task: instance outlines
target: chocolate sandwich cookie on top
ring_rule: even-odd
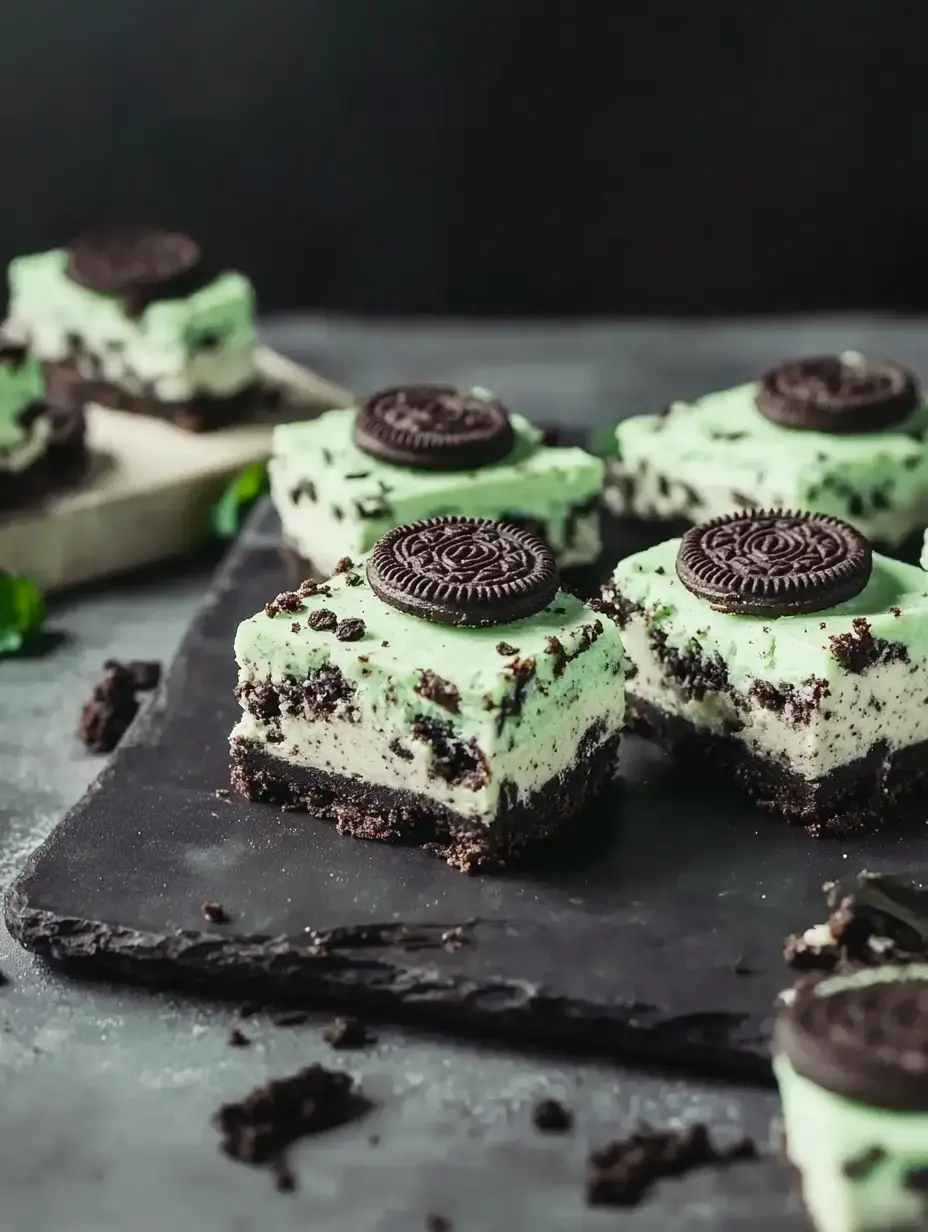
[[[461,390],[449,385],[419,383],[378,391],[351,410],[333,410],[310,422],[277,426],[270,470],[272,496],[282,522],[284,544],[297,577],[330,575],[341,557],[363,555],[386,531],[407,522],[445,514],[494,518],[521,525],[541,536],[552,550],[562,571],[596,565],[601,555],[600,521],[603,462],[577,448],[547,446],[540,431],[484,389]]]
[[[613,776],[624,709],[622,641],[616,626],[558,587],[557,563],[547,545],[524,527],[449,515],[395,528],[365,558],[347,559],[326,583],[308,582],[269,601],[265,610],[240,624],[235,643],[241,718],[231,735],[233,786],[251,799],[307,810],[355,837],[416,843],[467,871],[511,862],[536,841],[571,824]]]
[[[928,762],[928,576],[922,570],[873,552],[868,541],[852,525],[821,513],[752,510],[711,519],[666,542],[619,562],[598,606],[621,628],[628,661],[629,725],[694,758],[694,765],[719,766],[763,807],[778,811],[818,832],[844,832],[877,822],[897,798],[923,785]]]
[[[874,1229],[920,1232],[928,1225],[928,992],[928,965],[869,968],[804,984],[789,993],[776,1023],[774,1065],[783,1104],[786,1154],[801,1176],[804,1202],[818,1232],[870,1232]]]
[[[611,531],[618,551],[651,546],[704,520],[740,508],[801,508],[832,514],[857,527],[880,551],[915,561],[928,510],[928,408],[918,379],[898,363],[847,352],[784,362],[748,384],[705,396],[691,403],[675,402],[658,414],[635,416],[618,423],[608,439],[605,499],[612,518]]]
[[[45,364],[51,400],[61,407],[82,407],[91,401],[169,419],[194,432],[219,427],[254,414],[260,401],[260,384],[255,363],[254,297],[251,284],[242,274],[213,270],[191,236],[150,228],[128,228],[93,233],[75,238],[68,247],[14,259],[9,268],[9,316],[16,333],[29,339],[38,358]]]

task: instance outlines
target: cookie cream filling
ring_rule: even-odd
[[[242,717],[230,736],[233,744],[256,743],[275,760],[413,793],[451,809],[473,822],[490,825],[502,806],[529,799],[548,783],[575,767],[582,745],[586,754],[621,730],[624,714],[621,638],[615,626],[563,591],[538,614],[509,624],[480,628],[451,627],[417,619],[386,605],[372,593],[360,563],[303,600],[299,608],[254,616],[240,625],[235,643]],[[341,642],[334,632],[314,628],[319,610],[363,624],[363,637]]]
[[[766,419],[756,408],[757,382],[701,397],[693,403],[675,402],[663,414],[634,416],[616,425],[607,464],[604,501],[616,516],[698,523],[737,508],[796,508],[831,514],[849,522],[874,542],[897,545],[928,519],[928,405],[923,401],[904,422],[876,432],[846,434],[790,428]],[[848,352],[844,360],[860,358]]]
[[[71,280],[66,273],[67,253],[61,249],[14,259],[9,268],[10,328],[28,340],[35,354],[45,362],[75,361],[84,376],[108,381],[134,395],[145,394],[166,402],[186,401],[201,395],[225,397],[241,391],[256,380],[255,358],[254,299],[250,282],[241,274],[227,272],[185,298],[154,300],[137,320],[127,316],[118,297],[92,291]]]
[[[735,740],[756,756],[784,762],[794,774],[813,780],[860,758],[877,746],[893,751],[928,740],[928,582],[921,570],[875,554],[870,582],[857,597],[821,613],[768,618],[720,613],[686,589],[676,575],[677,539],[620,561],[605,593],[617,606],[627,660],[629,695],[671,717],[683,719],[694,731]]]
[[[332,410],[313,421],[275,426],[273,456],[269,466],[272,499],[281,519],[284,539],[323,576],[329,574],[340,557],[366,553],[382,535],[397,525],[443,514],[527,521],[534,524],[556,555],[561,568],[592,564],[601,554],[600,504],[604,463],[577,448],[543,446],[541,432],[519,415],[510,415],[516,443],[508,458],[472,471],[438,472],[394,465],[370,456],[355,445],[352,434],[355,410]]]

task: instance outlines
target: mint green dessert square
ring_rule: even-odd
[[[503,460],[466,471],[421,470],[384,461],[360,450],[353,440],[354,409],[329,411],[313,421],[278,425],[274,431],[273,456],[269,466],[272,498],[280,516],[285,543],[304,562],[310,563],[317,576],[328,576],[342,556],[356,557],[368,551],[385,532],[396,526],[428,517],[452,514],[522,522],[534,527],[552,548],[562,569],[592,565],[601,555],[600,510],[604,463],[580,448],[545,446],[541,431],[520,415],[510,414],[515,446]],[[472,395],[492,399],[488,391],[472,390]]]

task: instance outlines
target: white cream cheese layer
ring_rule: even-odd
[[[477,789],[450,785],[437,774],[433,749],[428,743],[415,738],[398,713],[391,724],[383,713],[373,715],[361,700],[359,721],[351,723],[342,713],[312,720],[284,717],[272,724],[263,723],[246,711],[232,732],[233,741],[238,737],[264,744],[264,751],[278,761],[319,770],[387,788],[413,792],[472,820],[492,821],[500,805],[501,789],[505,783],[516,801],[526,801],[548,783],[576,767],[578,750],[587,731],[596,723],[602,723],[601,743],[621,727],[625,699],[620,683],[608,694],[590,689],[570,699],[552,698],[549,713],[535,715],[529,741],[490,740],[484,749],[489,771],[485,785]],[[238,682],[253,679],[254,670],[244,668]],[[267,741],[269,731],[275,739]]]
[[[928,665],[896,662],[870,669],[864,676],[845,674],[828,679],[828,694],[803,725],[790,721],[795,711],[789,707],[778,713],[761,707],[756,699],[747,696],[752,682],[749,676],[742,683],[743,692],[707,692],[700,701],[687,696],[673,677],[665,673],[652,648],[645,619],[637,614],[628,619],[622,634],[628,660],[634,665],[628,692],[667,715],[684,720],[697,732],[730,738],[761,759],[783,761],[796,775],[813,780],[865,755],[873,746],[884,741],[890,751],[928,740]],[[815,687],[799,685],[797,700],[812,701]],[[772,677],[759,662],[756,679],[764,682]],[[827,656],[823,654],[822,679],[828,671]]]
[[[57,362],[73,358],[77,340],[86,353],[83,360],[84,374],[106,380],[136,395],[143,392],[165,402],[186,401],[200,394],[224,398],[238,392],[255,381],[254,297],[250,282],[241,274],[228,272],[185,298],[152,302],[137,320],[127,317],[118,298],[93,292],[72,281],[66,274],[67,253],[60,249],[15,259],[9,268],[11,330],[29,340],[32,350],[42,361]]]

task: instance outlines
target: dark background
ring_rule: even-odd
[[[219,256],[253,275],[265,310],[299,306],[381,313],[544,314],[564,313],[689,314],[867,307],[910,309],[928,305],[928,5],[922,0],[554,0],[219,0],[6,0],[0,118],[5,174],[0,209],[0,258],[62,240],[74,229],[103,222],[152,221],[191,230]]]

